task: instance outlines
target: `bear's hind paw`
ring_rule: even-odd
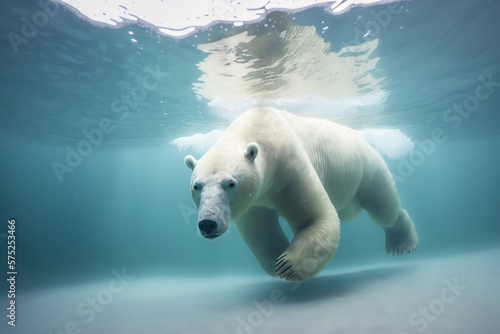
[[[403,210],[393,227],[384,228],[386,242],[385,247],[387,253],[393,255],[401,255],[408,254],[417,249],[419,241],[418,235],[417,234],[413,223],[405,210]]]

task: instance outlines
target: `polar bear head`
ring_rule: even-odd
[[[213,239],[218,237],[227,231],[232,220],[236,219],[250,208],[257,197],[262,186],[262,179],[256,161],[259,151],[258,144],[251,142],[238,147],[223,145],[215,145],[198,161],[191,155],[185,156],[185,163],[193,171],[190,185],[192,197],[199,210],[198,225],[201,235],[206,238]]]

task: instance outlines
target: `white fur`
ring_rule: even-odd
[[[208,237],[216,237],[227,231],[231,220],[235,220],[238,229],[266,272],[290,281],[302,281],[314,277],[333,256],[338,246],[340,235],[339,220],[353,220],[362,208],[366,209],[373,220],[386,230],[386,252],[400,254],[409,252],[417,248],[418,240],[413,223],[405,210],[400,207],[400,201],[391,175],[381,156],[362,137],[358,132],[326,120],[296,116],[286,112],[267,107],[256,107],[244,113],[234,121],[215,145],[198,162],[191,156],[186,157],[185,162],[193,171],[191,186],[193,198],[200,210],[199,221],[201,230],[204,221],[213,222],[215,227]],[[287,240],[278,222],[278,214],[287,220],[294,234],[291,243]]]

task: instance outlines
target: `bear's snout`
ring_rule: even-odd
[[[205,220],[200,221],[198,225],[199,229],[201,232],[202,236],[209,239],[213,239],[218,237],[221,235],[219,234],[214,233],[217,229],[218,226],[216,222],[212,220],[205,219]]]

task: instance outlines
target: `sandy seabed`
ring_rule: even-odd
[[[4,315],[0,328],[1,333],[104,334],[216,333],[225,334],[282,333],[376,333],[393,334],[434,333],[495,334],[500,332],[500,248],[491,250],[423,260],[363,266],[339,270],[324,271],[318,277],[303,283],[288,283],[262,276],[257,277],[179,278],[164,277],[132,278],[118,270],[110,274],[110,280],[89,284],[58,287],[18,295],[16,327],[9,326]],[[7,305],[7,299],[2,295],[2,305]]]

